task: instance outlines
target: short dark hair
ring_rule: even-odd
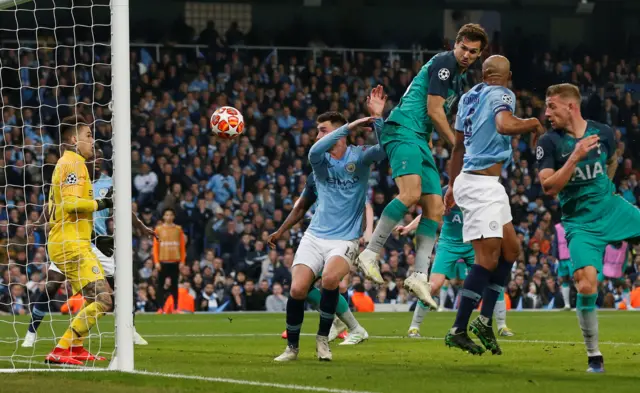
[[[487,34],[483,27],[478,24],[469,23],[462,26],[458,32],[456,39],[456,43],[460,42],[465,38],[470,41],[475,42],[480,41],[481,45],[480,50],[484,50],[488,44],[489,39]]]
[[[322,123],[328,121],[335,125],[341,126],[348,123],[347,119],[346,118],[342,113],[334,111],[330,111],[324,113],[319,116],[318,115],[317,121],[318,123]]]
[[[61,140],[64,142],[68,142],[73,135],[77,133],[77,128],[80,126],[87,126],[89,125],[83,116],[79,115],[72,115],[66,117],[61,120],[60,125],[60,130]]]
[[[162,213],[162,215],[163,217],[166,212],[170,212],[173,213],[174,216],[176,216],[175,210],[173,208],[167,207],[169,208],[165,208]]]

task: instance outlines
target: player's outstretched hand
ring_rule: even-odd
[[[454,205],[455,205],[455,201],[453,193],[453,187],[449,187],[444,197],[444,203],[446,212],[449,212]]]
[[[590,151],[598,147],[600,144],[599,135],[592,135],[583,139],[577,143],[575,148],[572,154],[573,157],[579,161],[580,161],[586,157]]]
[[[348,130],[350,131],[359,130],[363,130],[368,132],[372,131],[372,129],[371,125],[374,123],[375,119],[374,117],[364,117],[348,124]]]
[[[411,229],[407,226],[399,225],[394,228],[394,231],[397,231],[401,236],[405,236],[409,234],[411,231]]]
[[[384,94],[383,86],[379,85],[372,89],[370,94],[367,98],[367,107],[369,114],[373,117],[382,117],[386,103],[388,95]]]
[[[282,235],[278,232],[273,232],[275,233],[270,234],[267,239],[267,243],[270,247],[274,248],[276,247],[276,243],[280,237]]]

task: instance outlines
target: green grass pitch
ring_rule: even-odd
[[[404,338],[412,315],[408,313],[376,313],[355,315],[373,337],[358,346],[340,346],[333,344],[334,362],[320,362],[315,358],[314,335],[318,320],[318,313],[306,313],[299,361],[285,364],[276,364],[271,360],[285,349],[285,341],[279,337],[284,325],[284,314],[143,315],[136,318],[137,329],[151,344],[146,347],[136,347],[135,368],[145,374],[130,374],[102,371],[51,372],[3,374],[0,392],[95,393],[208,392],[280,392],[303,391],[358,393],[363,392],[448,392],[461,393],[534,392],[538,393],[603,392],[613,389],[617,392],[635,392],[640,385],[640,312],[600,312],[601,349],[605,357],[606,374],[586,375],[586,356],[575,312],[523,313],[510,312],[507,323],[517,333],[515,338],[501,340],[504,356],[473,356],[445,347],[442,339],[454,319],[454,313],[431,313],[426,316],[422,331],[423,339]],[[41,359],[54,346],[52,328],[60,335],[66,327],[67,316],[56,316],[51,324],[47,318],[41,326],[39,340],[34,349],[22,349],[15,340],[16,332],[22,337],[26,329],[27,319],[21,318],[14,326],[12,317],[0,317],[0,368],[13,368],[7,357],[17,361],[14,365],[21,368],[46,368]],[[105,334],[101,336],[102,353],[110,355],[113,346],[113,335]],[[113,318],[105,316],[99,326],[103,331],[113,331]],[[101,341],[95,337],[88,343],[94,352]],[[95,366],[107,367],[103,362]]]

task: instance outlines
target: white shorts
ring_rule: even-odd
[[[308,233],[305,233],[299,245],[294,258],[293,267],[298,264],[308,266],[317,278],[322,271],[325,263],[332,257],[336,256],[340,256],[347,260],[351,267],[358,253],[358,240],[331,240],[321,239]]]
[[[461,173],[455,180],[453,190],[455,202],[460,208],[463,214],[463,241],[468,242],[482,238],[503,238],[503,225],[512,221],[509,196],[497,177],[471,174],[467,173]]]
[[[92,250],[98,258],[103,268],[105,275],[108,276],[113,277],[115,273],[115,262],[113,257],[108,257],[102,253],[99,249],[92,244],[91,246]],[[62,274],[62,272],[55,266],[55,262],[51,261],[53,262],[49,264],[49,270]]]

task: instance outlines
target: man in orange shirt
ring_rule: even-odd
[[[186,257],[186,242],[184,233],[181,227],[174,223],[175,217],[175,210],[168,208],[163,211],[163,222],[157,226],[155,231],[157,236],[154,240],[153,249],[154,262],[159,271],[159,279],[160,299],[165,303],[168,296],[166,289],[173,297],[174,310],[177,310],[178,302],[178,297],[179,271],[180,265],[185,263]],[[167,289],[166,282],[167,278],[171,279]]]

